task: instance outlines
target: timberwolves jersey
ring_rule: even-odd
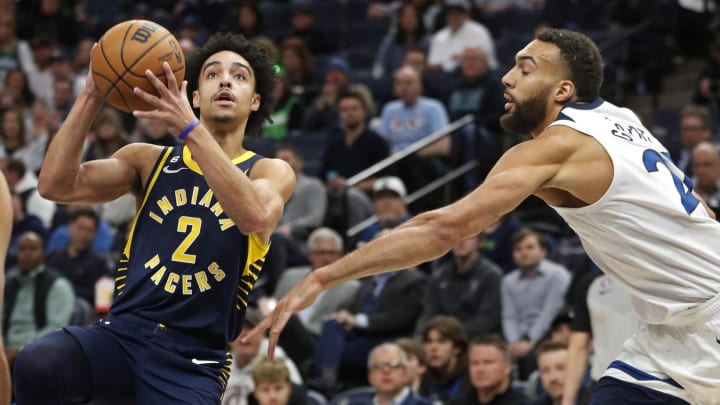
[[[604,147],[612,161],[614,169],[613,180],[606,193],[596,202],[583,208],[567,208],[553,207],[568,223],[580,237],[588,254],[603,271],[628,288],[641,319],[649,323],[671,323],[685,311],[705,302],[720,293],[720,249],[716,248],[720,237],[720,224],[709,217],[705,209],[692,193],[692,183],[672,162],[667,151],[630,110],[618,107],[601,99],[585,105],[571,104],[564,107],[552,125],[568,126],[594,138]]]
[[[187,147],[172,147],[163,150],[148,180],[142,205],[135,218],[116,274],[114,302],[110,312],[116,317],[128,312],[188,333],[216,342],[232,341],[241,331],[248,296],[259,275],[268,247],[257,235],[243,235],[222,209]],[[263,157],[248,151],[232,161],[248,175],[253,165]]]

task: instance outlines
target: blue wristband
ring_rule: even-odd
[[[179,139],[182,140],[200,123],[199,119],[195,118],[178,136]]]

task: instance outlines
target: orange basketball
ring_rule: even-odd
[[[133,87],[138,87],[149,93],[157,95],[156,90],[144,74],[147,69],[151,70],[163,83],[167,83],[162,65],[167,60],[180,86],[185,74],[185,58],[179,43],[173,34],[159,24],[145,20],[130,20],[119,23],[108,30],[101,38],[91,60],[91,66],[94,83],[107,102],[114,107],[127,112],[135,110],[151,110],[155,108],[133,94]]]

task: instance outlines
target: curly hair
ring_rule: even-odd
[[[263,48],[241,35],[229,33],[219,33],[210,37],[204,45],[188,56],[187,61],[188,97],[192,100],[192,93],[199,88],[200,73],[204,64],[209,57],[218,52],[227,51],[237,53],[246,59],[253,71],[255,78],[255,92],[260,95],[261,101],[259,109],[250,113],[245,132],[250,135],[259,135],[263,122],[268,120],[274,109],[275,100],[273,93],[277,76],[272,62]]]
[[[582,33],[561,29],[547,29],[536,36],[538,40],[556,45],[560,50],[561,57],[566,67],[569,78],[575,85],[577,98],[580,102],[591,102],[599,96],[603,80],[603,61],[599,50],[593,41]]]

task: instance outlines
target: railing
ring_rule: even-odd
[[[373,176],[382,170],[459,129],[473,122],[473,115],[467,114],[459,119],[421,139],[362,171],[348,178],[346,182],[347,186],[353,186]],[[420,199],[435,190],[439,188],[477,167],[479,163],[476,159],[464,164],[429,183],[405,197],[404,201],[408,205]],[[368,227],[377,222],[378,218],[374,215],[349,228],[345,234],[349,237],[353,237]]]

